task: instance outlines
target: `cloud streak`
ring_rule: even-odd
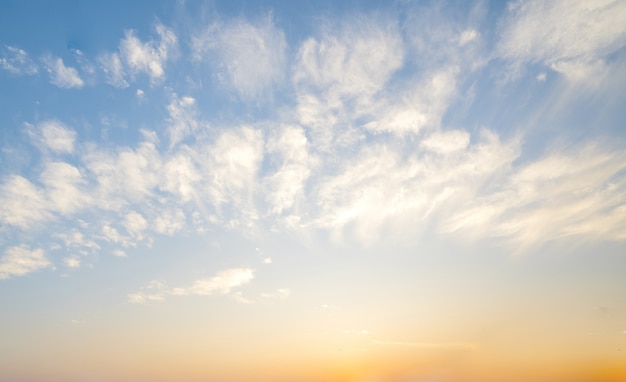
[[[152,281],[138,292],[134,293],[128,295],[128,302],[135,303],[160,302],[165,300],[166,296],[187,296],[191,295],[200,296],[206,296],[218,294],[223,295],[231,294],[232,290],[247,284],[254,279],[254,270],[249,268],[232,268],[220,272],[211,278],[196,280],[190,287],[180,287],[170,288],[160,281]],[[282,295],[286,294],[283,291]]]

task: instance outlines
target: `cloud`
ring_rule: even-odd
[[[117,257],[126,257],[126,253],[124,251],[120,250],[116,250],[112,251],[112,254]]]
[[[250,228],[258,217],[254,201],[257,190],[259,170],[263,159],[263,137],[261,131],[245,126],[223,131],[214,143],[207,146],[201,145],[195,148],[198,155],[199,166],[204,175],[206,191],[202,193],[214,208],[222,220],[226,216],[227,226],[243,228]],[[226,207],[230,213],[229,216],[224,214]]]
[[[121,58],[129,69],[132,74],[141,73],[145,73],[150,77],[152,84],[156,84],[164,78],[165,74],[165,63],[176,54],[178,47],[178,39],[173,30],[161,24],[157,24],[155,28],[159,38],[158,41],[150,40],[146,42],[142,42],[136,35],[135,30],[127,30],[124,37],[120,43],[119,52]],[[113,71],[112,72],[110,62],[108,68],[111,73],[117,73]],[[113,68],[118,64],[114,63]]]
[[[67,163],[61,162],[50,162],[46,164],[44,169],[40,176],[41,183],[44,185],[49,203],[48,208],[51,211],[57,211],[63,215],[69,215],[80,210],[86,206],[92,203],[90,195],[83,188],[86,182],[81,173],[77,168]]]
[[[263,293],[262,292],[261,297],[267,299],[278,299],[283,300],[288,298],[291,294],[291,290],[287,288],[280,288],[275,291],[276,292],[268,293]]]
[[[154,224],[154,228],[156,232],[161,234],[172,235],[177,232],[182,230],[185,225],[185,215],[181,209],[165,210],[161,215],[156,217]]]
[[[124,88],[129,86],[129,84],[125,78],[126,74],[123,65],[122,61],[118,53],[110,53],[106,52],[99,56],[98,60],[104,72],[107,79],[107,83],[113,86],[120,88]]]
[[[80,268],[80,260],[79,258],[70,256],[71,257],[65,257],[63,261],[66,267],[75,269]]]
[[[167,159],[163,169],[163,182],[160,187],[164,190],[179,197],[182,202],[187,202],[191,200],[196,200],[199,198],[198,185],[202,177],[196,165],[188,154],[184,153],[179,153]]]
[[[18,175],[13,175],[0,185],[0,219],[3,223],[25,229],[32,227],[32,225],[49,219],[52,216],[48,210],[48,205],[45,194],[42,190],[37,187],[27,179]]]
[[[79,75],[77,70],[72,67],[66,67],[62,59],[51,55],[46,55],[41,59],[50,76],[51,83],[61,88],[80,88],[84,86],[84,82]]]
[[[270,205],[270,213],[281,214],[285,211],[293,208],[298,201],[302,201],[305,195],[305,184],[318,160],[309,153],[309,144],[303,129],[295,126],[284,126],[267,141],[266,148],[271,157],[271,161],[280,165],[275,172],[265,178],[266,189],[265,196]]]
[[[223,271],[219,273],[215,276],[209,279],[199,280],[195,281],[193,285],[186,291],[190,294],[198,295],[225,294],[229,293],[232,289],[248,283],[254,278],[254,271],[249,268],[236,268]]]
[[[143,238],[143,233],[148,227],[148,223],[146,219],[140,214],[134,211],[127,214],[124,221],[124,225],[128,233],[132,236],[140,239]]]
[[[41,124],[40,126],[44,142],[47,146],[49,148],[54,151],[61,152],[72,153],[74,148],[74,143],[76,136],[76,132],[67,128],[61,123],[57,121],[48,121]]]
[[[95,147],[89,147],[82,159],[89,176],[95,178],[96,183],[93,187],[93,197],[99,200],[98,208],[103,209],[119,210],[127,204],[141,202],[153,195],[155,189],[159,183],[162,161],[161,156],[155,145],[147,136],[146,140],[140,143],[136,149],[123,147],[113,151],[102,150]]]
[[[517,71],[521,70],[521,65],[527,63],[539,63],[547,66],[573,80],[584,80],[589,79],[605,66],[608,56],[620,50],[626,43],[626,27],[622,21],[626,15],[626,4],[619,1],[608,1],[590,2],[581,0],[577,1],[517,1],[510,4],[508,13],[501,26],[502,31],[498,49],[499,54],[513,63]]]
[[[179,98],[174,94],[172,101],[167,108],[169,115],[169,122],[168,133],[170,140],[170,149],[186,137],[194,133],[200,125],[197,119],[197,115],[198,113],[195,107],[195,99],[191,97],[185,97]]]
[[[42,144],[45,149],[60,153],[73,153],[77,135],[75,131],[69,128],[61,122],[57,120],[49,120],[39,123],[36,127],[27,123],[26,125],[28,129],[27,132],[35,144]]]
[[[464,31],[459,35],[459,43],[458,41],[459,46],[463,46],[468,44],[476,40],[480,35],[480,33],[474,29],[468,29]]]
[[[286,62],[286,52],[287,46],[283,31],[275,27],[271,14],[256,23],[243,19],[224,21],[218,21],[212,24],[201,33],[193,37],[192,42],[193,54],[197,60],[208,60],[216,65],[218,70],[222,73],[229,86],[233,88],[239,96],[245,99],[256,98],[269,93],[273,87],[281,83],[284,77]]]
[[[555,152],[537,160],[518,167],[499,182],[500,186],[485,192],[480,196],[467,203],[465,207],[451,217],[447,223],[447,230],[464,232],[475,237],[505,237],[520,252],[552,240],[568,237],[570,241],[575,237],[621,241],[626,239],[626,208],[624,202],[626,155],[623,151],[605,151],[594,144],[573,151]]]
[[[314,199],[317,203],[315,225],[331,230],[336,237],[340,237],[345,230],[351,231],[360,242],[369,243],[376,241],[384,234],[411,237],[438,221],[438,214],[471,200],[476,196],[482,184],[508,169],[519,154],[516,141],[502,142],[495,133],[485,130],[478,141],[462,150],[443,155],[427,150],[417,150],[405,155],[400,148],[381,144],[374,144],[363,149],[358,156],[344,162],[335,175],[326,177],[320,180],[315,190]]]
[[[166,296],[176,296],[193,295],[204,296],[216,294],[220,294],[225,295],[230,294],[232,290],[248,283],[254,278],[254,270],[249,268],[232,268],[220,272],[213,277],[206,279],[197,280],[189,287],[180,287],[170,288],[160,281],[152,281],[138,292],[127,295],[129,302],[136,303],[144,303],[154,301],[163,301]],[[250,302],[246,299],[245,302]]]
[[[0,58],[0,67],[5,70],[13,74],[18,75],[26,74],[27,75],[35,75],[38,71],[38,66],[31,60],[26,51],[13,46],[5,45],[3,54]]]
[[[442,154],[449,154],[466,148],[470,142],[470,136],[468,132],[461,130],[452,130],[454,131],[437,132],[430,135],[421,141],[421,146],[431,151]]]
[[[336,29],[326,24],[319,38],[309,38],[302,43],[297,54],[298,60],[294,70],[293,81],[300,86],[327,90],[335,97],[348,96],[371,95],[381,90],[382,86],[386,83],[394,71],[401,67],[404,55],[401,38],[395,22],[390,20],[379,20],[367,17],[362,17],[344,23]]]
[[[514,113],[515,126],[495,125],[507,132],[496,133],[480,115],[467,116],[485,105],[480,102],[460,111],[456,101],[471,102],[473,89],[491,84],[489,77],[498,64],[481,73],[477,72],[488,59],[482,50],[491,36],[469,17],[460,21],[428,13],[420,19],[409,11],[406,19],[369,14],[349,16],[337,23],[326,18],[312,36],[305,36],[289,51],[284,34],[270,17],[256,21],[239,19],[215,22],[191,40],[193,58],[213,64],[222,80],[242,98],[242,113],[232,118],[206,107],[204,92],[181,96],[168,87],[160,113],[165,118],[150,125],[155,131],[139,130],[140,141],[125,146],[109,141],[99,144],[82,141],[76,132],[58,120],[46,120],[26,130],[43,155],[34,157],[26,175],[5,175],[0,183],[0,219],[9,238],[16,229],[32,234],[63,232],[65,236],[50,235],[83,254],[100,245],[112,254],[151,240],[155,234],[172,235],[194,229],[201,235],[216,227],[251,235],[275,231],[302,234],[321,231],[335,238],[367,243],[401,237],[417,240],[423,232],[437,232],[448,237],[473,240],[496,237],[522,249],[564,237],[624,240],[624,154],[601,144],[532,157],[520,137],[508,133],[529,120]],[[583,78],[607,66],[623,44],[622,24],[617,23],[609,31],[605,26],[581,25],[585,11],[577,2],[561,10],[575,14],[572,27],[555,20],[554,36],[588,30],[592,37],[574,47],[570,34],[546,43],[543,33],[528,27],[539,20],[550,21],[563,4],[531,2],[512,5],[501,25],[497,52],[508,64],[539,65]],[[159,24],[155,37],[146,41],[135,31],[127,31],[118,52],[101,54],[98,59],[110,84],[125,88],[137,75],[146,73],[153,85],[165,79],[165,67],[179,46],[174,31]],[[276,87],[292,85],[293,97],[274,110],[247,108]],[[595,3],[588,8],[590,21],[611,10],[620,13],[623,5]],[[532,76],[533,86],[550,87],[552,75],[543,68]],[[181,293],[193,294],[191,287],[164,290],[162,295]],[[522,51],[512,42],[525,40],[532,49]],[[79,218],[90,219],[97,215],[99,220],[82,227]],[[60,60],[46,55],[49,69],[57,64]],[[146,95],[138,88],[134,93],[139,98]]]
[[[362,126],[375,133],[389,132],[400,135],[413,134],[418,133],[426,128],[435,129],[439,128],[444,114],[456,93],[458,69],[456,65],[431,72],[419,79],[417,83],[410,83],[410,89],[407,89],[398,96],[387,96],[372,103],[370,108],[363,113],[371,120]]]
[[[35,249],[31,251],[29,247],[23,245],[21,246],[13,246],[5,250],[5,254],[0,260],[0,279],[4,279],[16,276],[21,276],[44,269],[52,265],[45,256],[43,249]]]
[[[295,85],[298,105],[296,110],[298,121],[305,127],[315,146],[322,151],[329,151],[334,148],[348,147],[361,139],[361,134],[353,127],[355,121],[370,113],[376,102],[381,102],[375,96],[382,91],[394,73],[402,67],[405,54],[402,38],[395,20],[372,16],[357,16],[334,26],[331,22],[323,23],[318,37],[311,37],[302,42],[298,49],[293,70],[292,81]]]
[[[78,230],[79,229],[74,228],[68,232],[58,233],[53,236],[59,238],[64,242],[66,248],[86,248],[92,251],[100,250],[100,246],[95,242],[86,237],[83,233]],[[81,250],[82,254],[86,254],[85,252]]]

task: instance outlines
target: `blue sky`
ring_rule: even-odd
[[[238,365],[258,362],[256,378],[315,380],[503,380],[490,362],[523,371],[528,361],[535,380],[572,377],[547,373],[548,366],[581,363],[580,375],[622,378],[626,335],[625,254],[626,224],[625,2],[624,1],[397,2],[3,2],[0,6],[0,272],[2,381],[103,380],[173,380],[185,368],[189,380],[251,380]],[[201,369],[205,356],[227,366]],[[285,356],[291,368],[270,371]],[[201,338],[222,338],[209,347]],[[441,365],[458,365],[455,373]]]

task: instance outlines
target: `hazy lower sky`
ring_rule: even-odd
[[[626,380],[626,1],[440,1],[6,1],[0,7],[0,382],[227,382],[242,381],[326,382],[617,382]]]

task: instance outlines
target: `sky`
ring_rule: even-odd
[[[106,1],[0,1],[0,382],[334,381],[339,382],[619,382],[626,378],[626,2],[609,0],[493,1]]]

